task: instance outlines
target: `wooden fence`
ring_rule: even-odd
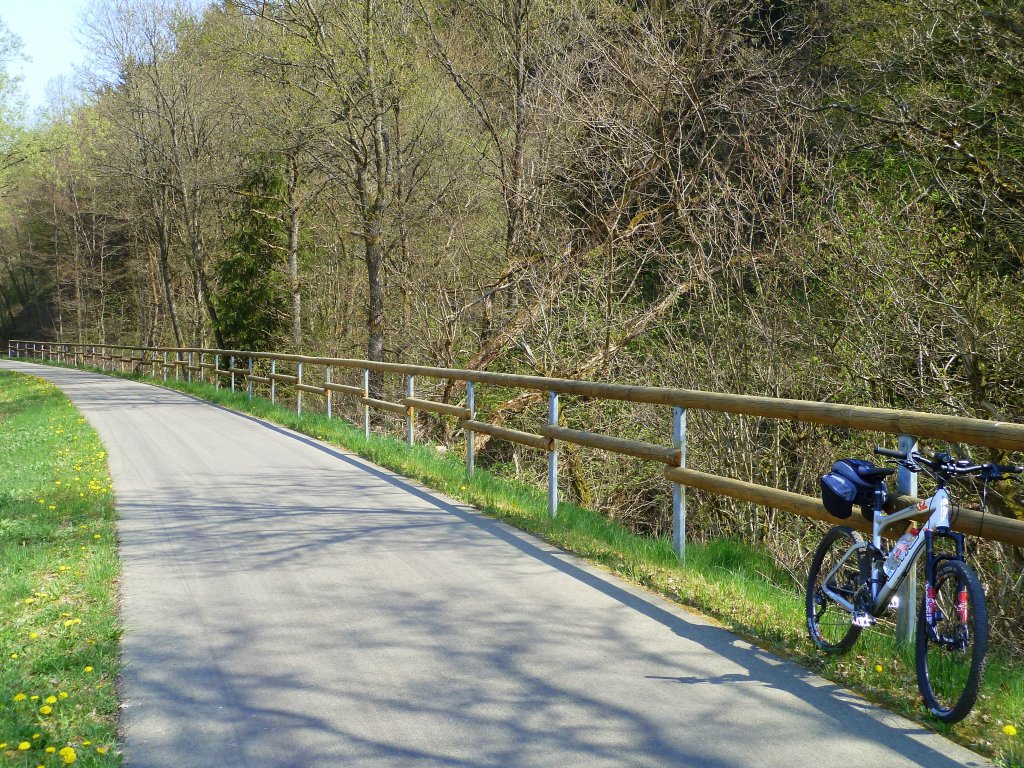
[[[349,397],[362,406],[364,431],[368,437],[371,408],[405,416],[408,442],[412,445],[415,411],[424,411],[456,419],[467,435],[467,473],[474,471],[474,432],[547,452],[550,512],[558,513],[558,443],[567,442],[664,464],[664,476],[673,486],[673,535],[676,552],[685,555],[685,486],[833,523],[819,498],[685,468],[687,409],[763,417],[898,435],[904,450],[921,437],[1013,451],[1024,451],[1024,425],[918,412],[765,397],[734,395],[674,388],[638,386],[358,360],[248,351],[11,341],[8,350],[10,357],[46,359],[73,365],[90,365],[109,370],[148,372],[157,377],[197,378],[241,389],[240,380],[252,398],[254,383],[269,386],[272,400],[282,385],[294,389],[297,409],[301,414],[303,392],[324,396],[327,415],[332,416],[335,396]],[[673,407],[672,444],[660,445],[558,426],[559,394]],[[478,383],[548,393],[549,407],[548,421],[531,433],[478,420],[475,405],[475,388]],[[964,508],[956,509],[953,529],[1005,544],[1024,547],[1024,522]],[[466,383],[466,405],[455,405],[415,397],[415,377]],[[406,378],[405,398],[392,402],[369,397],[369,372],[400,374]],[[887,509],[899,509],[914,502],[915,485],[905,472]],[[333,376],[338,371],[361,371],[361,385],[338,383]],[[312,366],[323,368],[322,384],[311,384],[302,375]],[[870,523],[855,514],[844,523],[870,533]],[[295,374],[278,373],[279,362],[294,365]],[[258,372],[259,361],[270,364],[270,371]]]

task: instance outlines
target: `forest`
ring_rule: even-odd
[[[859,404],[1024,423],[1024,6],[1007,0],[254,0],[95,0],[79,30],[90,52],[87,68],[33,120],[20,109],[16,79],[0,75],[0,337],[280,351]],[[687,463],[697,469],[811,494],[831,461],[893,438],[761,419],[694,414]],[[670,489],[654,466],[581,448],[565,452],[565,496],[654,536],[670,530]],[[801,582],[816,528],[768,509],[691,494],[689,525],[694,538],[734,537],[771,550]],[[1024,551],[986,544],[979,556],[1000,641],[1024,649],[1017,593],[1024,585]],[[565,425],[658,443],[671,437],[671,414],[649,407],[576,402],[563,405]],[[491,389],[476,395],[489,420],[519,428],[545,420],[542,398]],[[544,458],[494,440],[481,447],[480,461],[528,480],[541,478]],[[991,493],[988,513],[1024,518],[1020,495]],[[462,438],[450,425],[424,421],[423,437],[449,447]],[[19,43],[0,26],[0,69],[9,70]],[[436,396],[457,403],[466,393],[441,383]],[[1015,458],[973,448],[977,459]],[[401,386],[378,378],[377,392]]]

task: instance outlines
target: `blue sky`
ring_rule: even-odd
[[[14,68],[23,76],[22,90],[27,94],[30,113],[44,104],[47,82],[60,75],[71,77],[74,65],[82,63],[85,54],[76,41],[74,31],[89,0],[0,0],[0,17],[8,28],[20,37],[24,46],[23,52],[32,60]]]

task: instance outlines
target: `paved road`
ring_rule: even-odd
[[[671,766],[926,766],[987,765],[979,757],[763,651],[661,599],[648,595],[549,546],[368,463],[300,435],[160,388],[81,372],[9,362],[2,367],[44,375],[66,391],[107,444],[120,516],[125,673],[122,727],[127,764],[131,768],[352,766],[356,767]]]

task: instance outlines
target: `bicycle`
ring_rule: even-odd
[[[984,592],[977,574],[964,560],[964,535],[951,530],[952,501],[946,484],[953,478],[974,477],[982,479],[981,504],[984,513],[988,482],[1019,477],[1024,466],[977,464],[940,452],[930,458],[916,451],[904,452],[875,447],[874,451],[913,473],[925,471],[938,485],[932,496],[891,514],[882,512],[888,497],[886,478],[897,469],[877,466],[868,461],[845,459],[835,463],[832,472],[821,477],[822,499],[830,515],[848,518],[856,503],[873,526],[870,542],[848,526],[838,525],[828,531],[817,548],[809,570],[806,598],[807,625],[811,641],[826,654],[847,653],[865,628],[872,626],[888,609],[898,604],[896,593],[923,554],[925,583],[916,626],[915,665],[919,689],[931,714],[950,724],[964,719],[976,702],[987,650],[989,634]],[[903,522],[911,522],[906,532],[892,549],[883,544],[882,532]],[[918,533],[912,520],[927,512],[929,517]],[[944,539],[953,542],[953,553],[936,548]]]

